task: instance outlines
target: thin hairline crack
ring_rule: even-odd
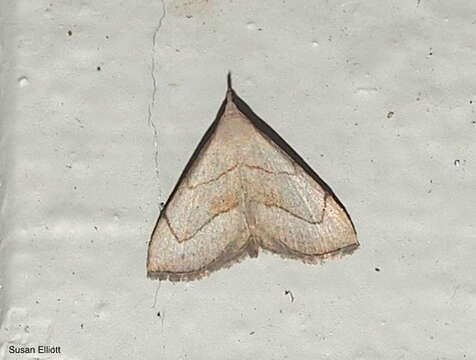
[[[158,139],[158,132],[157,127],[153,119],[153,110],[155,106],[157,95],[157,87],[158,89],[156,74],[155,76],[156,66],[156,51],[157,39],[162,26],[163,21],[166,15],[166,11],[165,0],[161,0],[162,8],[162,14],[154,30],[152,37],[151,62],[151,71],[150,73],[153,87],[150,100],[147,111],[147,122],[152,131],[153,139],[154,150],[153,154],[155,169],[155,176],[159,182],[159,162],[158,158],[159,154]]]

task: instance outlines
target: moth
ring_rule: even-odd
[[[260,249],[279,254],[284,258],[299,259],[307,263],[316,263],[326,258],[351,252],[359,246],[354,226],[345,208],[328,185],[310,167],[273,129],[257,116],[232,88],[229,74],[226,96],[215,119],[199,143],[160,214],[149,242],[147,260],[147,277],[177,281],[198,279],[223,267],[228,267],[248,256],[257,257]]]

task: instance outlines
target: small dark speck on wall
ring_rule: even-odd
[[[96,71],[101,71],[101,67],[99,66],[98,65],[96,69],[98,70]]]
[[[68,36],[72,36],[72,31],[71,30],[67,30],[69,31],[67,32]]]
[[[284,295],[289,295],[290,297],[291,302],[294,302],[295,299],[293,293],[289,290],[285,290]]]
[[[375,271],[378,272],[380,272],[380,268],[376,267],[375,266]]]

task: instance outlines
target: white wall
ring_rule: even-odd
[[[1,169],[1,261],[2,359],[27,359],[32,357],[8,354],[8,346],[47,344],[62,347],[62,359],[469,359],[476,357],[475,205],[476,106],[475,27],[476,3],[469,1],[267,1],[171,0],[164,1],[38,1],[17,0],[1,2],[2,112],[0,142]],[[289,142],[334,190],[351,214],[362,246],[352,255],[317,267],[264,254],[197,282],[173,284],[148,280],[145,276],[146,246],[159,210],[204,131],[212,121],[225,94],[227,70],[232,70],[235,90],[266,121]],[[158,133],[154,147],[153,126]],[[293,291],[294,303],[285,290]]]

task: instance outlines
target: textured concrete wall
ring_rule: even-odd
[[[1,271],[1,359],[32,359],[34,355],[9,355],[8,346],[61,345],[62,359],[471,359],[476,357],[475,213],[476,57],[475,27],[476,3],[466,1],[408,0],[400,1],[223,1],[219,0],[109,1],[17,1],[1,2],[2,116],[0,126]],[[352,215],[362,247],[351,256],[314,267],[265,253],[197,282],[173,284],[145,279],[145,250],[162,201],[166,199],[192,151],[216,113],[225,94],[227,70],[232,70],[235,90],[265,120],[288,141],[334,190]]]

